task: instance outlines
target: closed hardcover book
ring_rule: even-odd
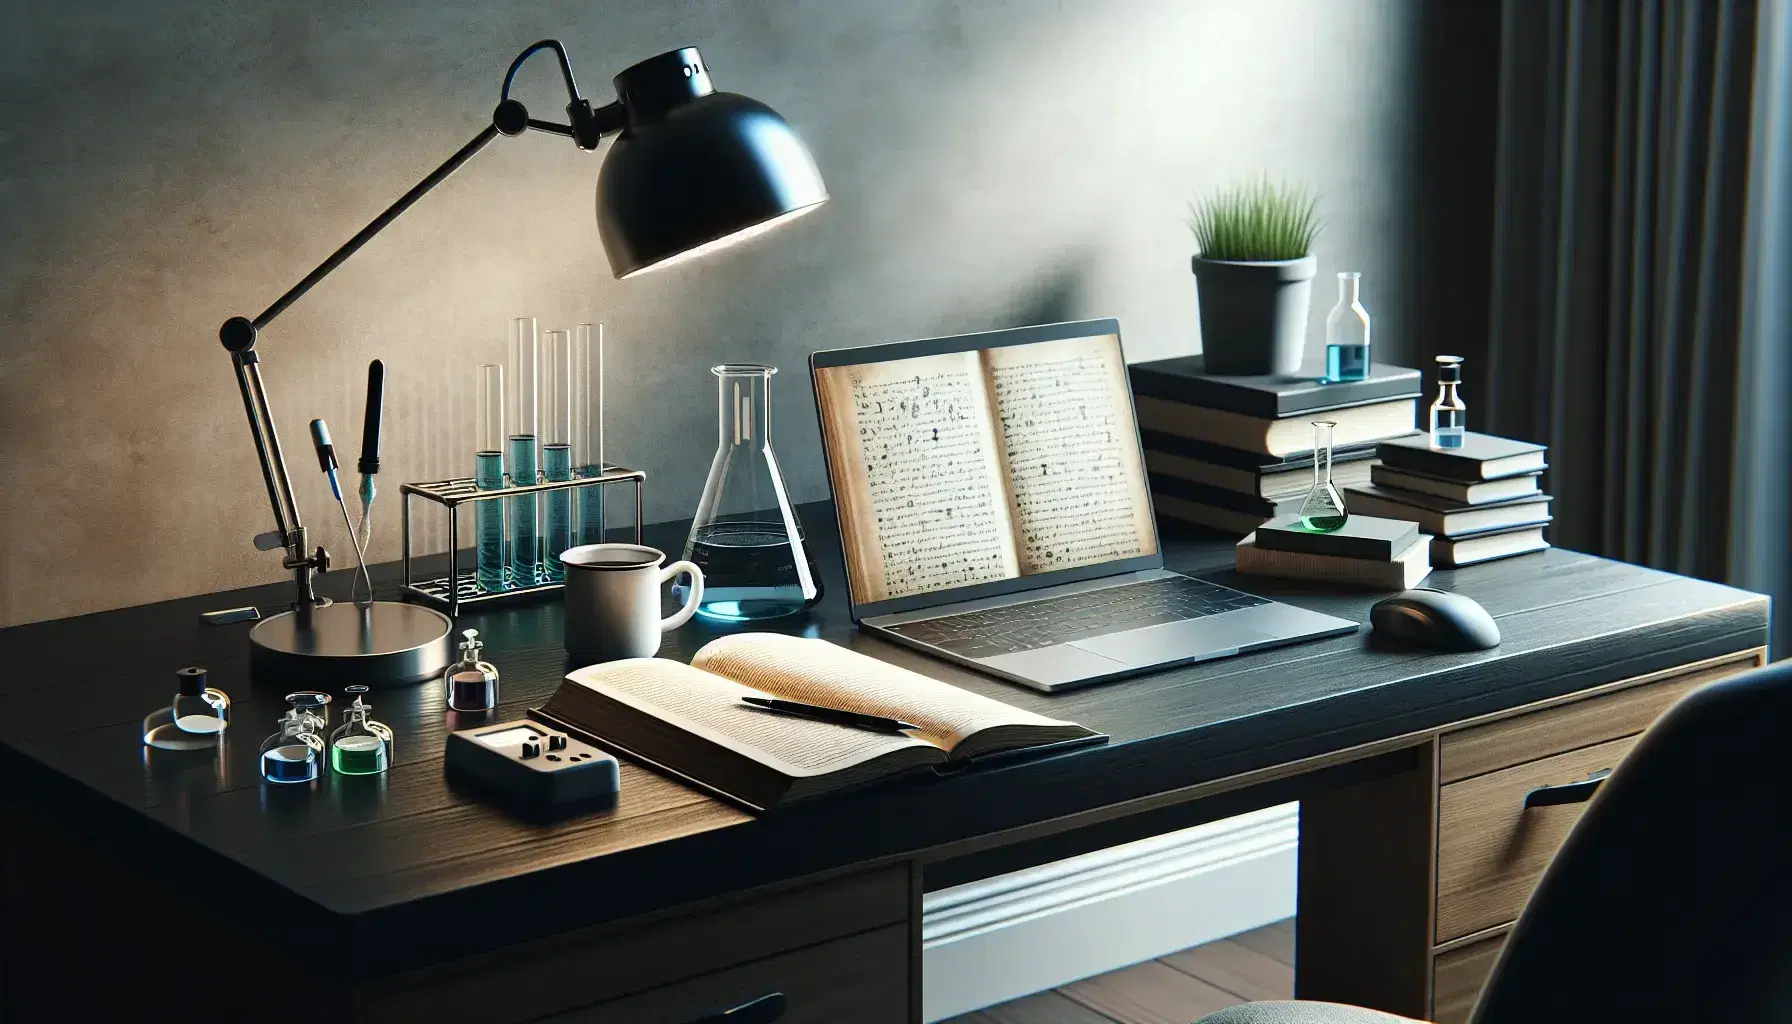
[[[1440,536],[1451,537],[1534,522],[1548,518],[1549,495],[1539,494],[1474,506],[1430,495],[1371,486],[1346,488],[1344,492],[1346,507],[1349,512],[1413,521],[1425,532]]]
[[[1538,472],[1545,468],[1546,447],[1538,444],[1466,431],[1462,447],[1450,449],[1432,448],[1429,434],[1386,439],[1378,447],[1378,456],[1385,465],[1442,479],[1472,481],[1489,480]]]
[[[1313,484],[1314,472],[1311,457],[1301,460],[1307,464],[1281,468],[1245,469],[1212,463],[1147,447],[1144,456],[1146,468],[1149,472],[1275,501],[1304,496]],[[1332,480],[1337,487],[1370,483],[1373,452],[1363,449],[1350,461],[1334,461]]]
[[[1256,496],[1156,473],[1147,473],[1149,488],[1154,501],[1161,495],[1209,505],[1243,514],[1259,516],[1259,522],[1281,515],[1287,515],[1297,511],[1302,496],[1273,502]]]
[[[1547,522],[1516,527],[1499,529],[1456,538],[1435,537],[1431,544],[1431,557],[1435,567],[1454,568],[1548,549],[1550,545],[1543,535]]]
[[[1237,570],[1241,573],[1284,578],[1319,581],[1384,590],[1404,590],[1417,586],[1431,571],[1429,538],[1421,534],[1391,560],[1357,559],[1338,556],[1274,550],[1261,547],[1255,533],[1244,538],[1235,548]]]
[[[1370,470],[1370,482],[1380,487],[1428,494],[1470,505],[1486,504],[1539,493],[1541,471],[1489,480],[1465,481],[1439,478],[1400,469],[1376,462]],[[1350,480],[1347,485],[1356,485],[1362,481]]]
[[[1338,530],[1322,532],[1306,529],[1298,515],[1277,518],[1257,527],[1255,544],[1264,549],[1380,561],[1392,561],[1412,544],[1419,532],[1417,525],[1411,521],[1350,514]]]
[[[1153,493],[1152,502],[1160,523],[1180,522],[1234,536],[1248,534],[1273,516],[1240,512],[1230,509],[1176,496]],[[1298,503],[1291,503],[1291,507],[1296,507]]]
[[[1314,429],[1307,417],[1280,419],[1256,417],[1229,411],[1202,407],[1141,395],[1134,401],[1137,420],[1142,429],[1244,451],[1279,457],[1312,452]],[[1406,435],[1414,431],[1417,399],[1403,398],[1324,412],[1323,418],[1335,423],[1333,441],[1334,446],[1358,444]]]
[[[1216,375],[1204,373],[1204,355],[1194,355],[1134,364],[1129,368],[1133,394],[1264,418],[1281,418],[1418,395],[1422,386],[1418,370],[1385,364],[1372,364],[1369,375],[1361,381],[1325,382],[1323,366],[1304,367],[1296,375]]]

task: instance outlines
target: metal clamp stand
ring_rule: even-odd
[[[255,677],[290,683],[373,684],[418,681],[441,673],[453,653],[447,636],[453,624],[438,612],[408,604],[375,601],[369,606],[335,605],[315,593],[312,576],[329,568],[329,554],[321,547],[310,550],[267,397],[256,349],[259,332],[390,224],[495,139],[536,131],[569,137],[581,151],[595,151],[604,135],[622,130],[626,119],[620,100],[595,108],[580,95],[563,45],[546,39],[524,50],[510,65],[492,122],[253,319],[236,315],[220,326],[219,339],[231,356],[277,529],[254,537],[258,550],[285,549],[283,566],[292,571],[295,593],[291,610],[265,619],[251,631],[251,668]],[[556,54],[571,101],[566,108],[570,125],[535,119],[509,92],[518,70],[532,54],[549,50]]]
[[[630,481],[634,484],[634,543],[643,543],[643,492],[645,472],[608,464],[601,476],[484,490],[478,489],[472,477],[430,482],[401,484],[403,514],[402,593],[448,610],[449,616],[458,616],[463,605],[561,589],[563,582],[547,582],[493,591],[479,588],[476,572],[461,572],[459,508],[463,505],[555,491],[603,488]],[[422,497],[449,509],[449,571],[446,576],[425,580],[412,579],[412,497]]]

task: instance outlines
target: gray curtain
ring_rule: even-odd
[[[1736,557],[1761,540],[1738,530],[1737,486],[1766,468],[1739,426],[1752,377],[1743,319],[1758,11],[1756,0],[1507,0],[1503,10],[1491,315],[1482,410],[1470,409],[1471,426],[1550,445],[1548,488],[1555,497],[1552,540],[1559,545],[1713,580],[1731,579]],[[1765,482],[1788,486],[1777,466]]]

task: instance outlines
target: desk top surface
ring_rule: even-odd
[[[382,777],[325,776],[314,788],[264,786],[257,772],[258,746],[284,708],[281,691],[251,684],[246,625],[202,626],[200,611],[249,604],[278,608],[285,586],[255,588],[0,630],[0,760],[18,798],[37,814],[154,867],[174,863],[203,873],[253,914],[282,913],[295,928],[335,937],[352,930],[358,950],[392,949],[407,962],[424,962],[564,928],[515,922],[517,902],[549,900],[563,922],[594,923],[863,862],[942,848],[973,837],[1327,753],[1766,643],[1766,597],[1559,549],[1432,575],[1426,585],[1470,594],[1498,620],[1504,641],[1493,651],[1443,655],[1390,647],[1362,632],[1048,696],[984,677],[860,634],[849,618],[832,511],[824,504],[804,507],[827,596],[808,616],[770,626],[829,639],[997,698],[1111,734],[1111,745],[946,777],[892,785],[757,818],[674,781],[627,763],[617,806],[548,823],[525,821],[448,785],[441,763],[448,730],[519,717],[545,699],[566,669],[558,600],[466,608],[456,628],[478,627],[503,678],[500,710],[489,718],[448,713],[438,684],[373,693],[374,716],[395,728],[395,766]],[[164,755],[140,745],[139,719],[171,695],[175,668],[199,663],[234,700],[229,740],[220,755]],[[1378,595],[1234,575],[1229,540],[1167,541],[1171,568],[1364,623]],[[718,632],[699,621],[669,636],[661,655],[685,659]],[[684,523],[649,528],[648,542],[673,552],[682,546]],[[331,574],[326,593],[349,583],[344,572]]]

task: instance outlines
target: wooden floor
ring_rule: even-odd
[[[1294,931],[1292,918],[1269,926],[1006,1003],[955,1018],[941,1024],[1186,1024],[1224,1007],[1251,1000],[1292,998],[1294,983]]]

